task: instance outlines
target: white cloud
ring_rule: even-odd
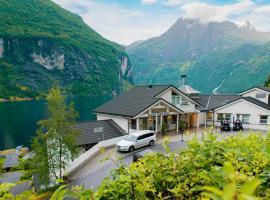
[[[107,39],[123,44],[129,44],[137,40],[147,39],[161,34],[167,30],[176,20],[182,14],[183,17],[196,18],[206,23],[212,21],[232,21],[238,24],[245,24],[246,21],[250,21],[252,26],[255,26],[258,30],[269,31],[270,29],[270,4],[258,4],[251,0],[243,0],[235,3],[222,5],[216,5],[202,2],[202,0],[160,0],[158,2],[167,3],[167,6],[176,6],[178,9],[168,7],[157,14],[154,12],[147,12],[139,7],[134,8],[130,7],[125,7],[118,4],[102,3],[101,1],[93,0],[53,0],[63,7],[72,11],[73,12],[80,14],[86,23]],[[148,2],[152,1],[153,2],[158,0],[147,0]],[[152,9],[150,6],[147,10]],[[171,13],[170,10],[174,10]]]
[[[186,0],[165,0],[164,2],[163,0],[163,5],[169,6],[173,7],[174,6],[184,5],[182,4],[189,2]]]
[[[140,1],[142,5],[151,5],[155,4],[160,0],[142,0]]]
[[[184,17],[193,18],[199,19],[201,22],[205,23],[213,21],[231,21],[241,25],[246,23],[246,21],[250,21],[252,26],[254,26],[258,29],[264,31],[270,31],[270,5],[258,4],[251,0],[243,0],[232,4],[220,5],[213,5],[200,2],[194,2],[182,5],[181,8],[184,12]]]
[[[167,30],[176,20],[179,16],[178,15],[169,13],[165,15],[154,15],[147,13],[142,12],[141,10],[129,9],[123,7],[118,5],[112,4],[108,4],[93,0],[53,0],[57,3],[63,7],[79,14],[84,19],[85,23],[90,26],[104,37],[115,42],[126,45],[138,40],[142,40],[157,36],[161,34]]]
[[[256,4],[250,0],[245,0],[243,1],[228,5],[220,5],[222,6],[215,5],[205,4],[207,3],[196,2],[188,4],[186,4],[181,7],[184,11],[185,12],[184,16],[190,18],[195,18],[199,19],[203,22],[216,21],[223,21],[230,20],[230,18],[239,16],[252,12],[252,11],[256,6]]]

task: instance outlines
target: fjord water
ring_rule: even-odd
[[[37,127],[37,122],[42,119],[45,119],[48,115],[46,108],[46,100],[33,100],[31,101],[2,102],[0,104],[0,150],[11,148],[13,148],[19,145],[30,146],[31,142],[31,139],[35,134]],[[75,105],[75,108],[79,114],[78,121],[82,121],[95,120],[96,117],[93,111],[97,107],[110,99],[112,97],[107,96],[103,97],[77,97],[72,99]]]

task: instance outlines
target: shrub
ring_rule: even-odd
[[[224,139],[211,134],[199,141],[194,139],[188,143],[187,148],[180,151],[180,153],[172,153],[165,155],[158,153],[154,153],[147,155],[138,162],[132,164],[128,167],[122,166],[112,172],[112,178],[105,179],[96,194],[96,199],[210,199],[204,194],[211,188],[215,188],[215,191],[226,191],[226,187],[231,184],[232,178],[225,175],[223,168],[225,163],[229,163],[234,169],[236,174],[242,174],[246,182],[253,180],[255,193],[253,194],[263,199],[270,199],[270,136],[266,137],[258,133],[246,134],[239,135],[228,137]],[[237,199],[246,195],[241,193],[241,191],[245,184],[241,182],[233,185],[236,187],[232,194]]]

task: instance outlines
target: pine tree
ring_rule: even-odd
[[[74,108],[74,104],[67,105],[65,97],[62,94],[60,88],[52,88],[47,96],[48,110],[48,118],[44,120],[38,121],[39,128],[37,131],[37,136],[34,138],[32,147],[36,154],[35,159],[35,167],[43,184],[49,183],[49,179],[52,177],[55,179],[63,178],[63,171],[68,163],[69,161],[73,160],[76,155],[76,149],[75,138],[78,134],[78,131],[74,127],[76,118],[78,115]]]
[[[266,87],[270,87],[270,76],[269,74],[267,81],[266,79],[265,85]]]

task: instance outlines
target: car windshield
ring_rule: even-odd
[[[128,141],[135,142],[137,139],[137,137],[133,135],[129,135],[124,139]]]

